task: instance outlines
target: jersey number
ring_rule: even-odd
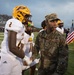
[[[12,23],[13,22],[10,22],[9,27],[11,27]]]

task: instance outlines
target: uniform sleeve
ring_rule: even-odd
[[[5,27],[6,30],[12,30],[10,31],[20,32],[21,29],[22,31],[23,27],[22,23],[14,19],[11,19],[7,21]]]
[[[39,54],[40,47],[39,44],[39,35],[37,35],[34,47],[32,56],[34,59],[38,58]]]
[[[59,55],[58,58],[58,62],[56,70],[54,74],[52,75],[62,75],[66,72],[68,65],[68,46],[65,42],[65,39],[63,38],[60,39],[59,48],[59,53],[58,51]]]

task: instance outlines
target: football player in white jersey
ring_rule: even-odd
[[[13,18],[10,19],[6,22],[4,34],[4,38],[1,45],[1,51],[0,58],[1,56],[0,65],[0,75],[22,75],[22,67],[20,61],[16,58],[20,58],[22,61],[26,61],[27,58],[28,60],[27,56],[25,56],[23,49],[22,51],[21,42],[22,38],[23,40],[24,34],[24,24],[22,23],[27,23],[29,20],[31,16],[31,14],[29,8],[23,5],[20,5],[16,6],[13,10],[13,15],[12,13]],[[26,63],[29,64],[30,64],[30,62]]]
[[[24,33],[24,40],[23,38],[22,42],[24,46],[23,51],[24,49],[25,54],[30,60],[27,60],[27,62],[30,62],[31,61],[32,53],[33,48],[34,44],[33,38],[34,40],[34,35],[32,31],[32,25],[30,23],[26,25],[27,27],[26,26],[26,31]],[[40,61],[36,59],[37,60],[35,60],[29,65],[27,65],[24,61],[23,71],[23,75],[24,75],[24,71],[29,68],[30,72],[29,70],[29,75],[34,75],[35,73],[36,64]]]
[[[64,24],[62,20],[61,22],[60,18],[57,22],[57,26],[56,30],[63,34],[64,34],[64,30],[63,26]]]

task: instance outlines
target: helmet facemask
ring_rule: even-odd
[[[33,16],[30,15],[25,15],[23,21],[21,22],[25,25],[26,23],[27,25],[30,20],[31,22],[31,17]]]

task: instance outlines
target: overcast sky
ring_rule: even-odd
[[[64,27],[68,27],[66,28],[71,27],[72,21],[73,19],[74,21],[74,0],[0,0],[0,14],[6,14],[11,16],[12,15],[12,11],[15,6],[18,5],[24,5],[28,7],[29,7],[30,10],[32,15],[32,20],[35,26],[37,27],[41,27],[41,23],[44,19],[45,17],[45,15],[52,13],[57,13],[58,17],[62,20],[64,21]]]

